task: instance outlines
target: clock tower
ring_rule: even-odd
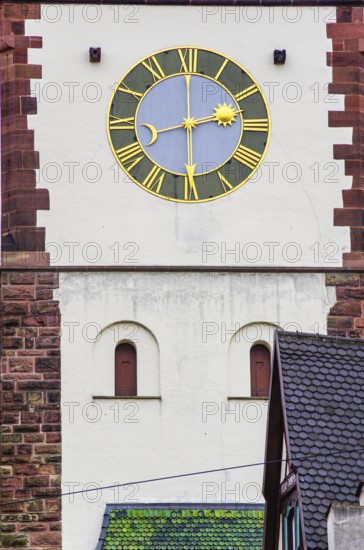
[[[211,524],[224,518],[252,528],[231,533],[240,540],[254,532],[250,547],[260,548],[263,509],[262,482],[271,353],[275,329],[362,336],[362,198],[360,134],[357,72],[363,9],[310,6],[246,5],[245,0],[213,6],[199,2],[75,3],[63,2],[1,4],[0,43],[2,106],[2,234],[3,388],[4,526],[1,547],[77,550],[143,545],[151,538],[153,549],[172,548],[180,533],[174,526],[198,523],[207,538]],[[210,548],[220,547],[221,527],[218,538],[204,539]],[[175,548],[203,546],[189,539]],[[237,542],[226,538],[227,548]]]

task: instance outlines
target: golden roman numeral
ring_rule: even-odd
[[[187,175],[185,177],[184,198],[184,200],[196,200],[198,199],[198,195],[194,179],[194,175],[193,175],[195,167],[195,165],[191,166],[186,166]]]
[[[244,131],[253,131],[264,132],[268,132],[268,119],[264,118],[266,119],[244,119],[244,126],[243,124]]]
[[[259,91],[257,86],[255,85],[257,84],[253,84],[235,95],[235,99],[238,103],[239,102],[256,93]]]
[[[123,83],[119,86],[118,91],[119,91],[130,94],[131,95],[136,99],[139,101],[139,98],[141,98],[143,94],[135,91],[131,89],[124,83]]]
[[[152,74],[154,81],[155,82],[159,80],[164,77],[165,77],[165,75],[157,60],[155,56],[151,56],[153,57],[147,59],[147,60],[142,62],[143,66]]]
[[[157,166],[154,166],[145,179],[142,183],[145,186],[149,189],[153,190],[157,193],[159,193],[165,176],[165,172],[162,172],[162,173],[158,179],[158,177],[161,171],[161,168]]]
[[[233,157],[234,158],[248,167],[254,169],[257,165],[262,155],[242,145],[240,145],[237,150]]]
[[[220,68],[216,74],[214,78],[217,80],[220,76],[228,62],[228,59],[225,59]]]
[[[198,50],[194,48],[189,48],[184,50],[178,49],[178,53],[181,61],[181,65],[180,72],[197,72],[197,68]]]
[[[118,118],[112,115],[111,114],[111,118],[114,120],[109,120],[109,126],[110,130],[127,130],[134,129],[135,123],[135,119],[134,117],[122,118]]]
[[[145,157],[139,143],[132,143],[132,144],[125,146],[115,152],[122,163],[129,171],[139,162]],[[142,155],[139,158],[138,155]]]
[[[218,171],[219,172],[217,172],[224,190],[224,192],[227,192],[230,188],[230,190],[234,188],[233,187],[223,175]]]

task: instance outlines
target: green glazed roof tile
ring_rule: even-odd
[[[263,510],[228,510],[203,508],[205,509],[137,509],[111,510],[102,546],[97,547],[106,550],[231,550],[237,548],[244,550],[262,550],[264,516]]]

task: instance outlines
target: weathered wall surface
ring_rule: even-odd
[[[68,273],[60,275],[60,286],[57,295],[62,313],[62,345],[63,491],[87,489],[169,475],[262,461],[264,454],[267,401],[249,398],[250,384],[249,350],[254,341],[270,339],[268,334],[238,328],[261,321],[279,325],[289,330],[315,331],[324,324],[331,303],[326,293],[323,275],[187,273],[87,274]],[[63,536],[65,550],[86,550],[94,546],[99,534],[105,506],[107,502],[246,502],[262,502],[261,492],[262,468],[256,467],[239,471],[180,479],[84,494],[63,498]],[[111,351],[121,339],[133,342],[137,349],[141,373],[148,367],[148,355],[142,351],[152,349],[150,340],[146,340],[140,327],[148,329],[157,343],[161,400],[154,395],[154,380],[144,381],[143,394],[155,399],[104,399],[92,397],[106,391],[103,386],[95,387],[94,373],[103,369],[106,381],[113,377],[113,363],[108,349],[103,360],[98,349],[104,340],[98,336],[107,326],[114,335]],[[235,337],[235,348],[240,348],[240,379],[235,386],[234,399],[229,400],[229,351]],[[83,537],[79,537],[79,525],[87,525]],[[128,322],[112,331],[119,321]]]

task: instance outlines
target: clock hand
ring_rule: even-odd
[[[218,122],[219,125],[223,123],[224,126],[232,124],[230,123],[235,121],[232,118],[227,121],[222,120],[223,117],[220,114],[220,118],[218,118],[219,114],[215,112],[215,114],[204,117],[197,119],[191,118],[189,123],[195,127],[195,126],[209,122]],[[173,126],[159,130],[158,130],[153,126],[149,124],[143,124],[140,126],[145,126],[151,131],[152,137],[151,141],[146,145],[151,145],[157,140],[158,134],[172,130],[182,128],[186,128],[187,122],[185,118],[183,123]],[[245,109],[233,109],[235,114],[242,113]]]
[[[185,75],[186,86],[187,94],[187,117],[184,121],[184,126],[187,132],[187,140],[188,162],[185,166],[186,169],[187,181],[185,181],[185,192],[190,200],[193,196],[196,200],[198,197],[196,187],[194,180],[194,175],[196,164],[193,164],[193,150],[192,135],[192,131],[195,125],[193,118],[191,118],[190,109],[190,81],[191,75]]]

